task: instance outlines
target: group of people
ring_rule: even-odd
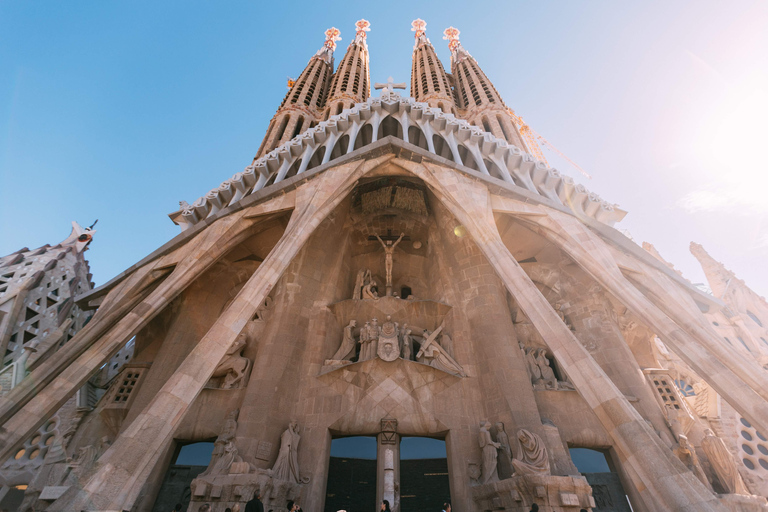
[[[264,508],[263,504],[260,500],[261,496],[254,496],[251,500],[246,503],[244,512],[264,512]],[[299,505],[293,501],[288,501],[287,506],[287,510],[290,512],[303,512]],[[241,512],[240,504],[236,504],[232,507],[227,507],[224,512]],[[203,504],[198,510],[198,512],[211,512],[211,504]],[[174,512],[178,512],[182,510],[182,505],[178,503],[174,509]],[[274,512],[271,508],[268,512]]]

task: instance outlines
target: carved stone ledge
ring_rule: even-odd
[[[472,497],[481,510],[501,510],[517,512],[528,512],[532,503],[537,503],[542,509],[554,512],[577,512],[582,508],[590,508],[595,506],[591,488],[584,477],[572,477],[541,475],[522,475],[499,481],[472,487]]]

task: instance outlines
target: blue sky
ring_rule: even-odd
[[[99,218],[97,234],[88,255],[96,284],[103,283],[180,232],[167,217],[183,199],[191,202],[249,164],[285,91],[286,76],[296,77],[323,41],[323,31],[333,25],[341,30],[337,61],[353,36],[356,19],[370,20],[371,81],[410,81],[411,20],[421,16],[445,66],[449,66],[447,45],[441,31],[451,24],[462,30],[461,42],[478,61],[510,107],[563,152],[594,176],[590,181],[548,152],[549,163],[630,212],[618,227],[629,230],[637,242],[648,241],[696,283],[705,279],[687,247],[696,240],[761,294],[768,294],[767,170],[762,153],[768,135],[768,3],[762,1],[594,2],[302,2],[280,3],[232,2],[0,2],[0,254],[60,241],[68,235],[71,219],[87,225]]]

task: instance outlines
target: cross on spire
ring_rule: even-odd
[[[383,96],[386,91],[386,95],[390,95],[394,92],[393,89],[406,89],[407,85],[406,83],[395,83],[391,75],[388,79],[386,84],[382,83],[378,83],[378,82],[374,84],[374,88],[378,90],[383,89],[382,94]]]
[[[425,31],[427,23],[423,19],[418,18],[411,23],[412,27],[411,31],[415,32],[415,38],[417,39],[425,34]]]
[[[364,19],[360,19],[355,23],[356,29],[356,37],[365,39],[367,36],[366,32],[370,31],[370,22]]]
[[[454,51],[460,46],[459,37],[460,31],[452,26],[444,30],[444,35],[443,39],[448,40],[449,42],[449,50]]]
[[[324,44],[328,49],[335,50],[336,48],[336,41],[341,41],[340,33],[339,29],[335,28],[336,27],[331,27],[325,31],[326,40]]]

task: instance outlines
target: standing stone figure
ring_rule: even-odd
[[[300,439],[297,422],[294,420],[290,422],[288,429],[281,435],[281,440],[280,447],[277,459],[272,469],[274,479],[283,480],[295,483],[299,483],[299,471],[297,455],[297,450]]]
[[[453,340],[450,336],[443,332],[440,339],[440,346],[449,356],[453,358],[454,356]]]
[[[394,251],[396,247],[404,237],[404,233],[401,233],[400,237],[394,243],[390,239],[385,243],[377,234],[376,237],[379,241],[384,249],[385,253],[386,286],[387,291],[387,295],[391,295],[392,281],[393,257]]]
[[[711,466],[725,491],[732,494],[742,494],[746,495],[750,494],[745,485],[740,475],[732,457],[723,440],[716,436],[711,429],[706,429],[704,438],[701,443],[701,446],[708,458]]]
[[[353,291],[352,300],[360,300],[362,297],[362,289],[364,285],[364,280],[366,273],[366,269],[360,269],[357,274]]]
[[[537,435],[522,428],[518,433],[518,438],[520,445],[520,449],[519,458],[511,461],[517,475],[528,474],[550,474],[550,466],[547,451],[542,439]]]
[[[540,369],[536,360],[535,353],[536,349],[530,348],[525,347],[521,342],[520,347],[523,352],[531,380],[532,384],[535,384],[540,381],[542,377]]]
[[[225,421],[224,426],[221,432],[214,443],[214,448],[209,466],[204,472],[199,475],[201,477],[213,474],[214,468],[221,457],[225,455],[227,444],[234,440],[237,427],[237,420],[239,412],[239,409],[235,409],[229,413]]]
[[[535,360],[541,374],[541,377],[547,389],[557,389],[557,380],[553,370],[550,365],[549,359],[546,356],[546,349],[538,349],[535,356]]]
[[[402,337],[402,358],[409,361],[413,360],[413,340],[411,336],[411,329],[405,328]]]
[[[678,457],[689,470],[693,472],[700,481],[708,488],[712,490],[711,486],[706,477],[700,465],[694,449],[689,442],[687,436],[681,434],[678,439],[678,446],[674,451]]]
[[[356,347],[356,341],[353,332],[356,326],[356,322],[353,318],[345,328],[341,345],[331,359],[334,360],[349,360],[354,356]]]
[[[480,428],[478,441],[482,451],[482,473],[479,482],[484,484],[498,481],[497,467],[498,449],[502,446],[498,443],[493,441],[490,432],[491,424],[488,420],[480,423]]]
[[[513,474],[512,463],[513,457],[509,439],[502,422],[498,422],[495,424],[496,428],[496,441],[500,444],[498,463],[498,469],[499,479],[509,478]]]
[[[370,325],[369,330],[369,350],[368,359],[372,359],[377,357],[378,347],[378,342],[379,336],[381,332],[381,328],[378,324],[377,318],[373,318]]]
[[[359,342],[360,346],[360,352],[358,358],[358,363],[369,359],[368,354],[369,354],[370,338],[370,322],[366,321],[364,326],[360,330],[360,338]]]

